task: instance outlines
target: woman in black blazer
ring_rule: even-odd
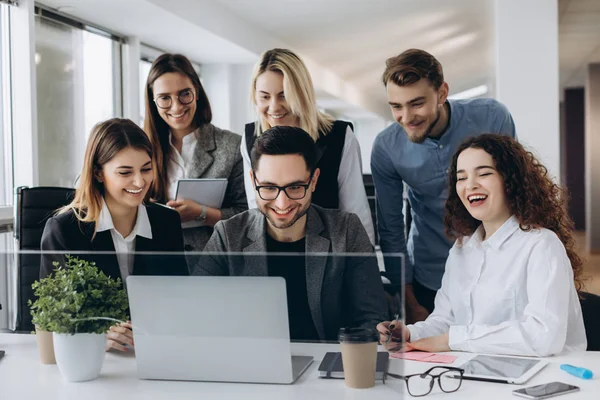
[[[42,237],[41,246],[42,253],[40,279],[48,276],[54,269],[54,262],[64,265],[65,255],[70,253],[85,260],[94,261],[99,269],[112,278],[121,278],[124,283],[128,275],[189,275],[183,252],[183,241],[180,217],[176,211],[156,204],[148,205],[144,204],[153,194],[151,190],[154,174],[152,146],[146,134],[130,120],[114,118],[96,125],[89,138],[84,159],[84,163],[74,200],[47,221]],[[108,348],[125,349],[124,344],[133,344],[130,323],[112,328],[108,335]],[[149,251],[163,253],[156,255],[135,253]],[[172,256],[164,253],[173,252]]]

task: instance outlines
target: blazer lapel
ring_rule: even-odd
[[[315,326],[320,337],[324,339],[325,335],[323,320],[322,303],[321,305],[323,281],[329,255],[331,242],[328,238],[320,235],[324,231],[324,226],[317,212],[311,206],[307,215],[306,240],[306,270],[307,292],[309,305]],[[316,255],[313,253],[321,253]]]
[[[239,275],[248,276],[268,276],[268,269],[266,253],[267,249],[266,241],[265,220],[264,216],[261,213],[259,216],[253,217],[254,221],[249,221],[248,226],[250,226],[247,235],[247,244],[243,247],[244,259],[244,264],[241,271],[239,271]]]
[[[147,263],[147,257],[156,257],[158,256],[143,254],[139,254],[139,252],[149,252],[153,251],[152,240],[146,238],[142,236],[136,236],[135,243],[135,249],[134,262],[132,271],[132,275],[141,275],[145,274]]]
[[[205,172],[214,162],[214,158],[211,153],[216,149],[216,145],[213,127],[211,124],[205,124],[198,129],[197,140],[198,142],[195,149],[194,158],[189,168],[188,175],[193,178],[201,178]]]
[[[107,254],[97,254],[95,253],[91,255],[96,262],[98,269],[114,279],[120,278],[121,276],[115,249],[110,231],[97,232],[93,240],[91,240],[92,250],[95,252],[110,252]],[[93,225],[91,228],[93,233]],[[91,238],[91,234],[88,236]]]

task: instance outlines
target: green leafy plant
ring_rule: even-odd
[[[107,276],[96,267],[95,263],[67,255],[64,267],[60,266],[58,262],[52,263],[56,268],[54,272],[47,277],[35,282],[32,287],[37,298],[34,302],[29,301],[33,322],[39,329],[52,332],[72,334],[79,333],[106,333],[110,327],[119,321],[127,320],[128,299],[125,291],[122,287],[120,277],[115,280]]]

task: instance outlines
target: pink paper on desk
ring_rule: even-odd
[[[390,355],[393,358],[409,360],[414,361],[435,363],[442,364],[452,364],[458,357],[456,356],[416,351],[400,353],[394,353]]]

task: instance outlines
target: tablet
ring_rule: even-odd
[[[524,383],[545,367],[548,362],[537,358],[491,355],[478,355],[459,366],[465,371],[462,379],[481,380],[505,383],[521,384]]]
[[[208,207],[220,209],[226,192],[228,180],[226,179],[181,179],[177,181],[176,199],[189,199]],[[187,228],[201,226],[201,223],[197,221],[182,222],[182,227]]]

